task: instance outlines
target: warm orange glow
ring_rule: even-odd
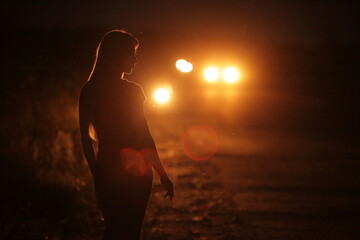
[[[230,83],[234,83],[238,81],[241,76],[239,70],[234,67],[228,67],[224,69],[223,74],[223,78],[225,82]]]
[[[97,135],[92,123],[89,123],[88,133],[90,137],[93,141],[97,141]]]
[[[218,80],[219,76],[219,69],[215,67],[209,67],[205,69],[204,74],[205,79],[209,82],[216,82]]]
[[[209,158],[217,151],[218,145],[218,140],[219,142],[218,136],[214,129],[208,126],[204,125],[198,125],[190,128],[185,132],[183,140],[183,146],[185,154],[190,158],[194,160],[205,160]]]
[[[156,101],[161,104],[167,103],[170,99],[171,95],[171,91],[172,92],[170,87],[161,87],[163,88],[159,88],[155,91],[153,96]]]
[[[144,156],[144,152],[142,151],[138,151],[134,149],[130,148],[125,148],[120,150],[120,158],[123,169],[136,176],[143,176],[146,172],[149,167],[149,163],[147,158]]]
[[[189,62],[183,59],[178,59],[180,60],[177,60],[176,64],[176,68],[180,71],[185,73],[190,72],[193,70],[193,65]]]

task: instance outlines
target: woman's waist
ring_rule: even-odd
[[[140,151],[142,148],[141,144],[137,143],[139,142],[125,141],[120,141],[116,142],[99,142],[98,147],[98,155],[107,156],[119,156],[120,153],[129,149],[134,149],[132,150]]]
[[[121,154],[117,155],[115,154],[111,155],[107,154],[102,154],[98,155],[98,158],[95,166],[97,175],[104,176],[135,176],[140,177],[142,176],[153,177],[152,169],[151,165],[141,159],[135,157],[130,159],[125,157],[125,159]]]
[[[141,149],[125,146],[111,147],[107,146],[99,149],[97,157],[97,167],[107,171],[122,171],[129,172],[135,175],[140,176],[145,174],[147,175],[152,174],[151,169],[151,165],[150,160],[146,157],[144,153]]]

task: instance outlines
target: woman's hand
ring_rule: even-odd
[[[164,196],[165,199],[168,195],[171,201],[174,196],[174,193],[173,184],[166,174],[164,175],[160,178],[161,182],[162,185],[167,192]]]

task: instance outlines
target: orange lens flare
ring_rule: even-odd
[[[132,174],[136,176],[144,176],[150,166],[148,158],[145,153],[147,152],[144,150],[138,151],[134,149],[130,148],[125,148],[120,150],[120,158],[123,169]]]
[[[183,148],[186,155],[190,158],[194,160],[205,160],[211,157],[217,150],[218,146],[218,142],[219,142],[217,133],[213,129],[208,126],[204,125],[197,125],[188,129],[185,134],[183,138]]]

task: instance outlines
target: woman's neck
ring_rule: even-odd
[[[106,81],[115,81],[120,80],[124,78],[124,72],[122,72],[117,69],[112,68],[102,67],[98,66],[94,71],[93,76],[96,78],[105,78],[104,81],[106,78]]]

